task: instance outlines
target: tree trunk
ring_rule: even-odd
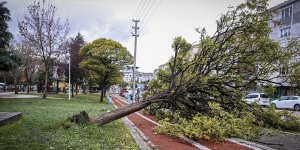
[[[103,102],[104,94],[104,88],[102,88],[101,91],[100,98],[100,102]]]
[[[97,125],[101,125],[100,126],[108,123],[123,117],[140,110],[148,106],[153,103],[165,101],[167,101],[170,96],[169,94],[160,94],[154,96],[138,102],[132,103],[124,107],[121,107],[116,109],[109,112],[107,112],[101,115],[92,121],[94,121]]]
[[[19,89],[18,88],[18,73],[16,72],[14,76],[14,85],[15,89],[14,90],[15,94],[18,94]]]
[[[71,89],[72,93],[72,97],[74,97],[74,85],[75,84],[71,83],[71,87],[73,87]]]
[[[47,94],[47,90],[48,80],[48,67],[44,67],[46,68],[45,71],[45,78],[44,91],[43,98],[46,98]]]
[[[38,83],[37,89],[37,93],[40,93],[41,89],[40,88],[40,83]]]
[[[86,94],[86,86],[83,82],[82,90],[83,88],[83,94]]]
[[[103,89],[104,93],[103,92],[105,98],[106,94],[107,89],[105,88]]]
[[[30,84],[27,84],[27,93],[31,92],[30,91]]]
[[[77,97],[78,94],[78,84],[75,85],[75,91]]]
[[[59,92],[59,80],[57,80],[56,87],[56,94],[60,93]]]

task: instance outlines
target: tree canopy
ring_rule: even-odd
[[[107,89],[112,85],[121,83],[122,79],[122,75],[120,71],[122,69],[126,66],[132,64],[133,60],[132,55],[128,52],[126,48],[119,43],[110,39],[100,38],[86,45],[80,49],[80,55],[84,56],[84,60],[80,63],[80,67],[88,70],[90,75],[98,84],[101,90],[101,94],[100,101],[102,101]]]
[[[71,81],[72,87],[75,83],[76,85],[76,94],[77,92],[77,88],[78,84],[82,84],[83,82],[84,77],[86,76],[86,72],[84,69],[80,68],[80,63],[83,59],[83,56],[80,55],[80,49],[85,43],[83,36],[79,33],[73,38],[71,38],[70,42],[68,45],[68,49],[70,53],[71,61]],[[67,66],[65,67],[66,72],[69,72],[69,67]],[[68,82],[69,77],[68,75],[66,79]],[[72,90],[72,97],[74,96],[73,91],[75,90]]]
[[[11,51],[8,51],[7,49],[11,40],[13,37],[13,36],[8,30],[8,26],[7,22],[11,20],[10,14],[10,10],[6,7],[5,6],[6,2],[0,2],[0,44],[0,70],[4,71],[8,71],[17,67],[20,63],[20,59],[16,54]]]

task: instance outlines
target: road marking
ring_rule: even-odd
[[[209,148],[204,146],[205,145],[202,145],[199,143],[193,140],[186,138],[188,137],[183,136],[181,137],[180,138],[185,141],[198,148],[198,149],[205,150],[210,150]],[[157,123],[157,122],[150,119],[144,116],[137,112],[134,113],[136,114],[148,121],[156,125],[161,126],[161,124]],[[124,102],[127,103],[128,102],[125,102],[126,101],[120,99],[120,98],[115,97],[115,98]],[[123,106],[127,106],[123,104],[122,104],[116,100],[116,102]]]

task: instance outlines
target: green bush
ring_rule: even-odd
[[[223,140],[227,137],[237,137],[246,139],[250,139],[256,137],[259,133],[260,127],[255,124],[256,121],[252,113],[245,113],[241,115],[243,117],[238,117],[225,111],[217,104],[211,103],[210,105],[211,111],[213,115],[209,115],[198,113],[190,120],[181,117],[179,113],[175,113],[172,117],[172,119],[166,118],[160,122],[162,125],[161,127],[157,127],[156,131],[160,133],[168,134],[176,136],[180,136],[183,135],[193,139],[206,139]]]

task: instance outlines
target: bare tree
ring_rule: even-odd
[[[59,47],[66,39],[69,31],[69,27],[68,20],[62,25],[60,21],[60,18],[56,18],[56,14],[57,8],[48,1],[42,0],[42,2],[37,2],[35,1],[27,7],[28,13],[24,15],[24,20],[18,22],[19,30],[22,36],[31,46],[33,50],[33,54],[41,57],[44,66],[45,72],[45,82],[44,87],[45,85],[44,91],[43,98],[46,98],[48,81],[49,70],[51,69],[51,59],[57,58],[60,53],[61,49]]]

